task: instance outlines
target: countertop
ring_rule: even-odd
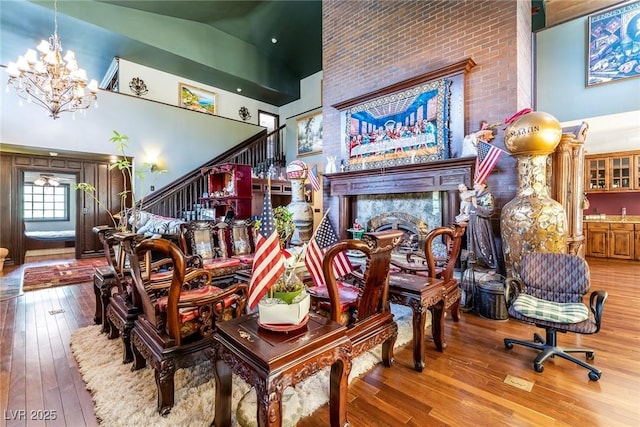
[[[628,215],[623,220],[621,215],[606,215],[604,218],[597,214],[590,214],[588,215],[584,215],[583,222],[594,223],[631,223],[633,224],[640,223],[640,216],[634,215]]]

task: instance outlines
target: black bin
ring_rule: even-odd
[[[503,282],[494,280],[483,282],[477,284],[477,289],[478,303],[477,305],[478,313],[481,317],[493,320],[508,320],[508,315],[504,293],[504,286]]]

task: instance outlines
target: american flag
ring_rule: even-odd
[[[476,169],[474,182],[481,183],[485,181],[493,170],[500,157],[504,152],[503,150],[491,144],[482,141],[478,141],[477,149],[478,153],[476,161]]]
[[[250,309],[254,309],[259,301],[284,272],[284,257],[280,247],[278,236],[275,226],[270,191],[266,191],[265,195],[259,232],[256,243],[256,248],[253,261],[253,268],[250,283],[248,304]]]
[[[320,189],[320,185],[318,175],[318,170],[317,165],[314,165],[312,169],[309,171],[308,176],[311,185],[314,191],[319,191]]]
[[[322,269],[324,256],[327,248],[338,242],[337,236],[327,216],[325,216],[318,227],[314,236],[309,243],[305,257],[305,264],[316,286],[326,286]],[[336,277],[341,277],[353,271],[353,267],[344,250],[334,258],[333,270]]]

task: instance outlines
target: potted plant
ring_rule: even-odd
[[[144,194],[137,198],[133,185],[135,176],[139,181],[139,188],[144,188],[144,182],[147,172],[156,173],[166,173],[166,170],[160,169],[149,163],[143,163],[141,168],[134,170],[133,166],[126,154],[126,150],[128,146],[129,137],[114,130],[112,136],[109,141],[115,144],[116,149],[120,156],[116,161],[109,165],[109,170],[118,169],[122,174],[124,178],[124,189],[119,195],[121,200],[119,212],[114,213],[110,211],[104,203],[96,197],[97,194],[95,186],[89,183],[83,182],[74,184],[74,189],[82,191],[90,197],[103,209],[107,212],[111,219],[115,228],[121,231],[125,231],[129,230],[135,232],[137,229],[138,212],[142,210]],[[127,206],[127,200],[131,202]],[[127,187],[128,182],[131,187]]]
[[[280,244],[283,249],[288,247],[295,228],[295,225],[293,221],[293,215],[286,206],[277,206],[273,210],[274,221]],[[261,220],[257,218],[254,222],[254,227],[256,234],[260,227]]]

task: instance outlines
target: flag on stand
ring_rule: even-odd
[[[250,283],[248,304],[250,309],[255,308],[259,301],[275,283],[284,271],[284,257],[281,249],[275,224],[270,191],[267,189],[264,199],[262,214],[253,262],[253,268]]]
[[[309,171],[308,176],[311,185],[314,191],[319,191],[320,189],[320,185],[319,181],[317,165],[314,165],[312,169]]]
[[[326,249],[339,241],[327,216],[325,216],[318,227],[314,236],[308,244],[307,251],[305,258],[305,264],[316,286],[325,286],[323,271],[323,262]],[[344,250],[334,258],[334,263],[333,268],[335,277],[341,277],[353,271],[353,267]]]
[[[504,151],[493,145],[483,141],[478,141],[475,177],[474,182],[477,183],[481,183],[486,180],[494,168]]]

